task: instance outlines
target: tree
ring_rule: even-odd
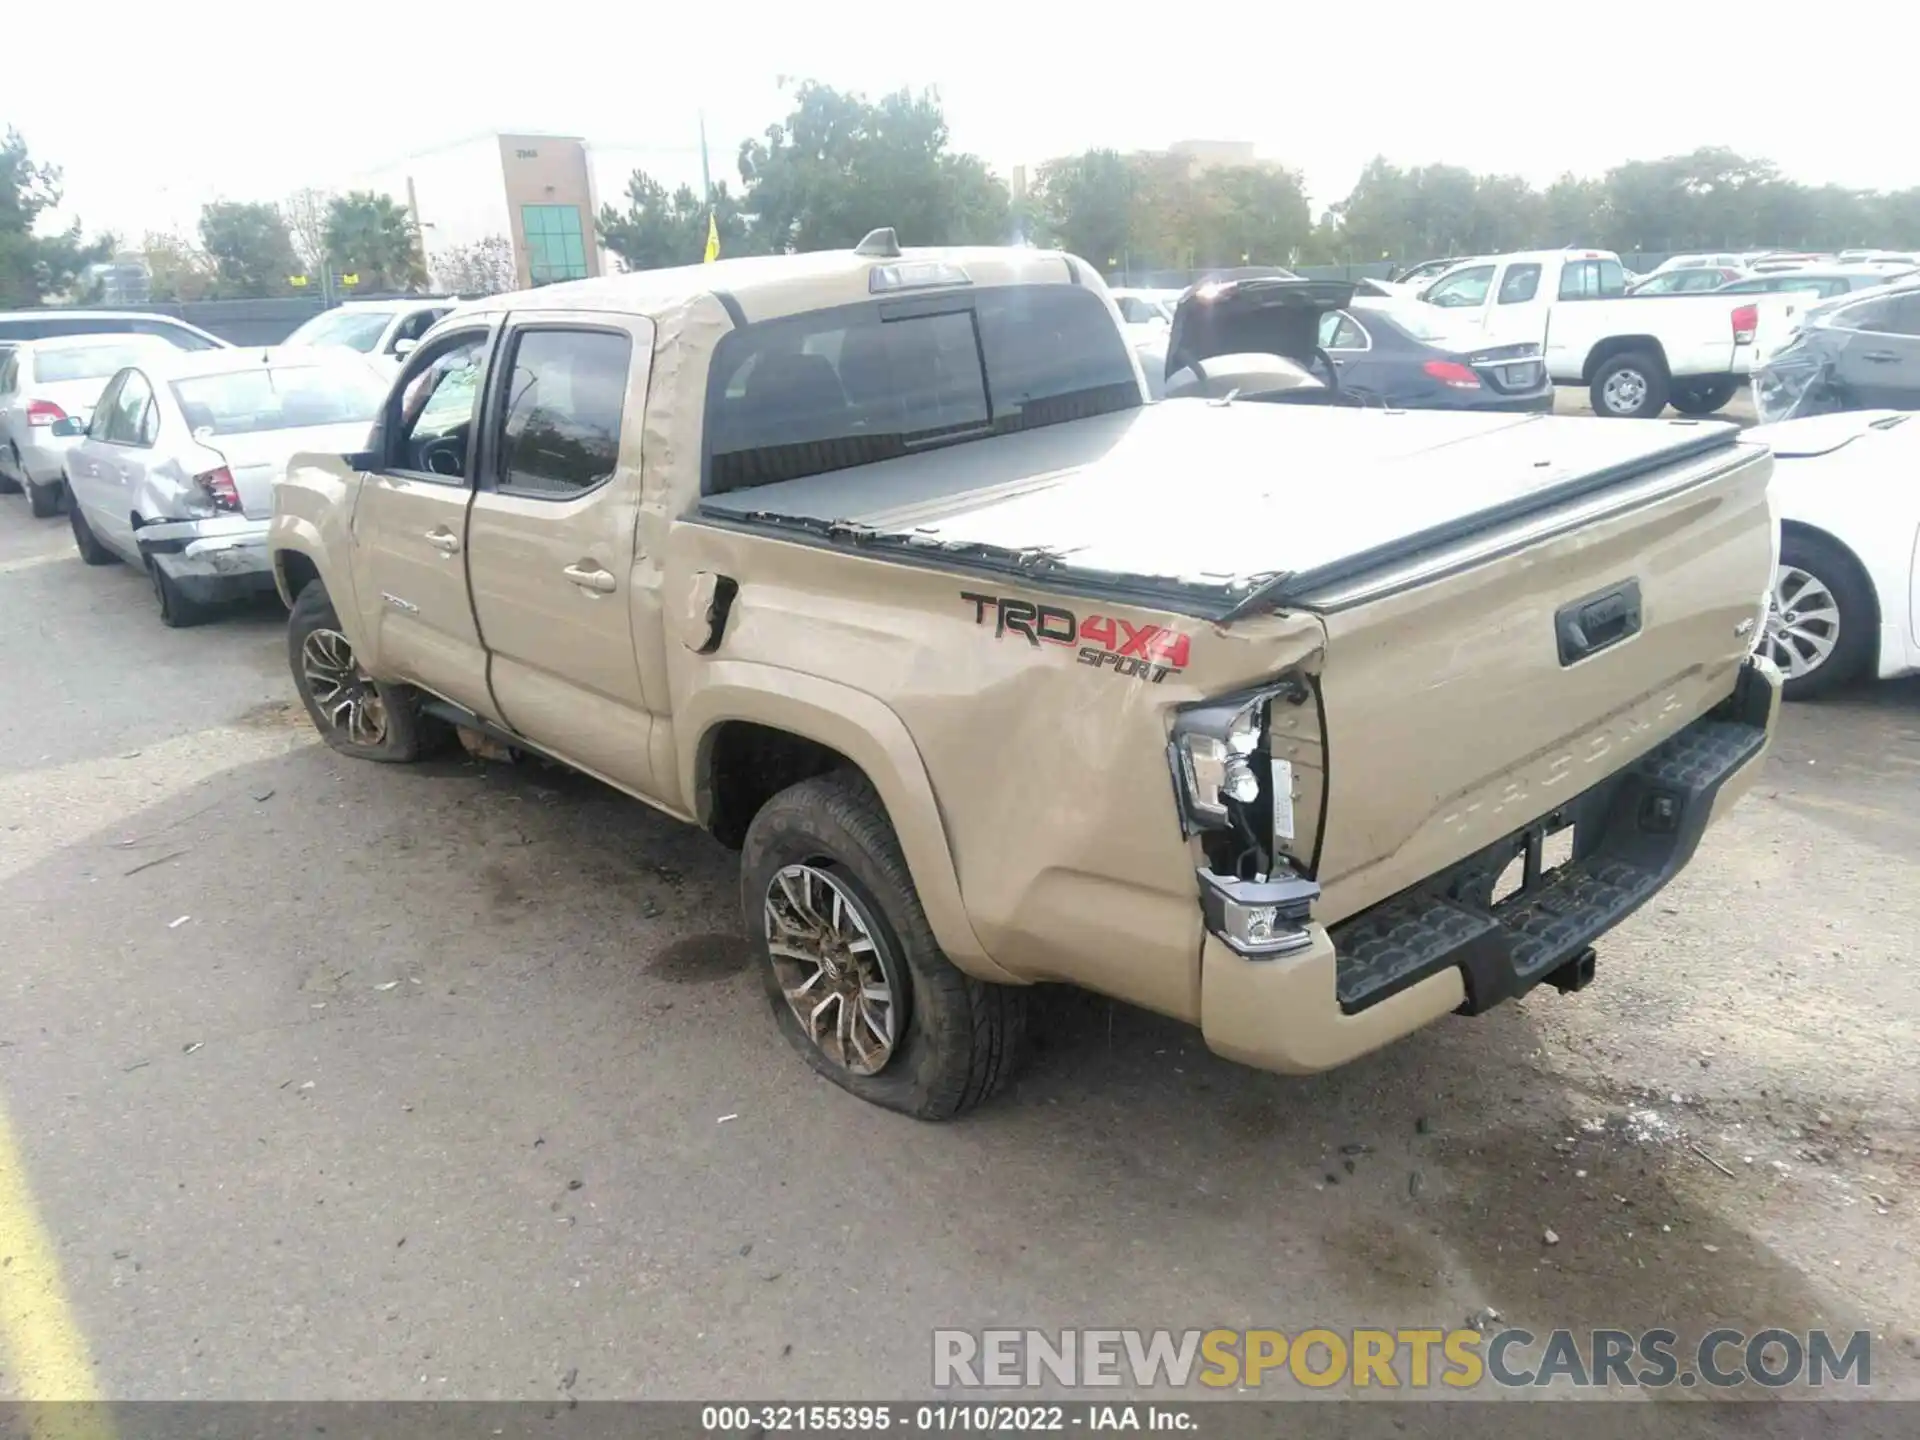
[[[976,158],[949,151],[947,127],[936,94],[901,90],[873,102],[810,80],[796,87],[789,116],[768,128],[763,138],[744,142],[738,158],[745,210],[754,217],[754,229],[766,249],[778,252],[851,247],[873,228],[892,226],[904,245],[1004,243],[1011,231],[1008,190]]]
[[[432,265],[432,277],[436,288],[453,293],[487,295],[507,292],[517,288],[517,268],[511,239],[494,234],[468,245],[450,247],[435,256]]]
[[[329,211],[335,196],[330,192],[308,187],[293,192],[283,203],[281,207],[292,235],[295,252],[309,277],[319,277],[327,257],[326,240]]]
[[[61,202],[60,167],[33,161],[23,137],[9,127],[0,150],[0,306],[31,306],[72,290],[89,265],[107,260],[114,250],[112,236],[102,237],[91,244],[84,243],[80,221],[50,236],[35,233],[38,219]]]
[[[289,278],[300,270],[287,223],[276,204],[252,202],[214,202],[203,206],[199,226],[202,246],[211,266],[215,293],[218,298],[241,298],[283,294],[289,289]]]
[[[1038,230],[1035,241],[1063,248],[1105,271],[1125,263],[1131,237],[1134,174],[1118,151],[1097,149],[1042,164],[1037,173],[1034,199]]]
[[[366,191],[355,191],[329,200],[324,234],[326,254],[337,275],[357,275],[356,290],[366,292],[417,290],[426,284],[427,277],[417,230],[410,212],[387,195]]]
[[[604,204],[597,222],[603,244],[618,257],[623,269],[633,271],[697,263],[703,259],[708,238],[708,208],[689,185],[683,184],[670,194],[644,171],[633,171],[626,189],[628,205],[624,213]],[[713,211],[722,257],[752,253],[752,237],[738,201],[721,181],[714,186]]]
[[[176,234],[148,232],[143,242],[142,257],[149,274],[149,295],[152,300],[181,302],[204,300],[212,295],[215,283],[212,264],[207,255],[184,237]]]

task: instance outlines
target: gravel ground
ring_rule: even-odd
[[[14,496],[0,512],[0,1104],[101,1391],[118,1398],[850,1397],[926,1393],[933,1326],[1456,1325],[1483,1306],[1539,1332],[1557,1326],[1872,1326],[1877,1389],[1911,1387],[1920,1310],[1913,938],[1920,926],[1920,687],[1888,684],[1789,712],[1766,775],[1677,883],[1603,945],[1597,984],[1440,1025],[1343,1071],[1306,1081],[1259,1074],[1212,1058],[1189,1029],[1087,995],[1047,994],[1042,1052],[1012,1093],[966,1122],[933,1128],[868,1109],[810,1074],[777,1037],[741,940],[731,855],[593,783],[538,769],[449,761],[395,769],[345,761],[316,743],[291,696],[277,607],[169,633],[135,574],[80,565],[59,522],[34,523]],[[37,1383],[19,1356],[0,1373],[0,1398]]]

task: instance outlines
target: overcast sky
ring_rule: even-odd
[[[1156,149],[1183,138],[1244,140],[1305,174],[1316,209],[1342,197],[1373,153],[1405,165],[1441,161],[1548,182],[1564,170],[1596,174],[1616,163],[1720,143],[1775,160],[1794,178],[1884,189],[1920,184],[1920,143],[1909,97],[1920,7],[1870,7],[1840,25],[1842,49],[1823,57],[1808,10],[1792,26],[1741,20],[1741,5],[1690,11],[1496,1],[1463,9],[1394,4],[1276,7],[1258,22],[1200,19],[1210,6],[1100,7],[989,0],[962,5],[606,5],[598,1],[289,7],[227,0],[95,0],[57,44],[46,11],[39,40],[0,71],[0,120],[24,132],[35,156],[64,166],[68,215],[135,241],[148,228],[191,227],[204,200],[277,199],[303,185],[333,186],[422,149],[495,129],[582,135],[595,149],[603,199],[632,166],[698,182],[698,113],[704,109],[716,178],[733,177],[737,144],[783,114],[778,77],[807,77],[874,94],[902,86],[938,86],[957,147],[978,152],[1000,171],[1095,145]]]

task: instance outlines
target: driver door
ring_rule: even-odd
[[[375,437],[374,468],[365,474],[353,516],[359,600],[374,672],[413,684],[497,722],[488,682],[487,656],[478,632],[468,590],[465,549],[476,462],[475,434],[485,373],[498,335],[495,322],[479,322],[444,333],[413,354],[389,397]]]

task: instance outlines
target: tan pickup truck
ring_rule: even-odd
[[[994,1091],[1020,1056],[1030,984],[1069,981],[1197,1025],[1217,1053],[1280,1072],[1313,1072],[1351,1060],[1450,1012],[1477,1013],[1544,982],[1573,991],[1593,977],[1592,942],[1671,880],[1758,768],[1778,708],[1778,674],[1749,655],[1775,565],[1769,454],[1724,425],[1400,412],[1198,398],[1151,403],[1108,291],[1082,261],[1038,250],[901,250],[883,230],[855,249],[592,279],[473,303],[438,322],[407,359],[365,455],[300,458],[278,490],[270,538],[297,687],[328,743],[369,760],[410,761],[458,725],[594,775],[742,851],[742,903],[779,1025],[816,1068],[860,1097],[928,1119],[955,1115]],[[1254,281],[1189,303],[1267,305]],[[1182,334],[1258,338],[1187,315]]]

